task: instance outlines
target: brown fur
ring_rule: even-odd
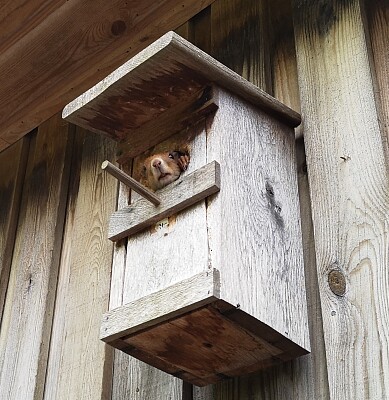
[[[153,155],[147,158],[144,163],[140,182],[144,185],[155,191],[161,189],[179,178],[181,172],[186,170],[189,163],[189,155],[178,151],[173,151],[171,152],[161,153]]]

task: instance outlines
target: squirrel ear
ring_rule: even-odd
[[[178,150],[173,150],[175,151],[171,151],[169,154],[173,155],[174,160],[176,161],[180,160],[178,159],[186,154]]]

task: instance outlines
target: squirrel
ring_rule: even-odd
[[[189,154],[176,150],[169,152],[156,154],[149,157],[145,160],[141,173],[140,183],[154,191],[161,189],[179,178],[182,172],[187,170],[190,159]]]

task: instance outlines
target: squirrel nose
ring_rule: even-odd
[[[152,161],[152,166],[156,168],[160,167],[161,163],[161,160],[160,159],[156,159]]]

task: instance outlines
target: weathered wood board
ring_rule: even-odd
[[[220,300],[220,276],[217,270],[202,273],[106,313],[103,319],[100,337],[106,342],[117,348],[169,373],[200,386],[216,382],[226,377],[252,372],[286,360],[292,356],[291,349],[300,355],[306,352],[291,342],[287,343],[283,337],[235,307]]]
[[[214,159],[227,166],[231,160],[239,154],[239,162],[234,162],[232,167],[221,168],[221,178],[223,188],[218,195],[208,201],[207,218],[210,252],[210,262],[213,267],[221,271],[223,282],[221,297],[230,304],[239,304],[241,309],[265,323],[306,349],[310,348],[308,331],[303,258],[301,242],[301,232],[294,144],[294,131],[269,115],[260,112],[248,103],[239,100],[230,93],[220,90],[219,95],[219,109],[207,131],[207,160]],[[235,117],[244,114],[242,118]]]
[[[66,107],[63,114],[68,120],[102,133],[113,122],[115,139],[124,141],[129,146],[134,135],[137,141],[145,140],[132,155],[147,149],[154,140],[162,140],[162,135],[150,140],[166,112],[171,119],[185,92],[199,91],[213,82],[212,95],[217,101],[218,107],[212,116],[200,120],[175,135],[136,158],[134,162],[134,175],[145,157],[174,142],[174,137],[184,137],[197,129],[197,134],[185,142],[190,143],[191,169],[216,159],[225,164],[220,173],[227,183],[227,189],[166,221],[162,221],[153,228],[135,235],[128,239],[122,302],[135,304],[141,297],[151,299],[153,293],[164,290],[194,275],[216,267],[223,278],[221,299],[231,308],[237,307],[241,311],[228,315],[237,335],[251,323],[258,326],[255,330],[255,336],[269,346],[275,341],[279,344],[278,352],[259,355],[257,361],[228,370],[232,376],[244,373],[307,353],[310,347],[308,333],[295,158],[293,128],[300,120],[300,116],[175,34],[169,33],[154,43],[105,80]],[[198,384],[219,380],[218,373],[223,374],[221,366],[212,373],[204,374],[174,361],[171,354],[162,359],[158,355],[158,351],[148,353],[135,338],[143,333],[135,330],[132,336],[137,344],[129,346],[123,335],[134,328],[118,324],[122,327],[109,340],[110,344],[174,375]],[[111,221],[110,238],[120,239],[165,216],[151,206],[133,224],[136,230],[132,232],[128,217],[133,217],[132,211],[145,200],[139,200],[130,206],[116,213]],[[167,199],[166,193],[182,196],[180,189],[191,194],[193,190],[185,190],[184,183],[193,181],[194,172],[158,193]],[[153,332],[158,329],[169,331],[167,323],[155,326],[153,317],[146,331]],[[169,94],[176,92],[163,108],[163,100],[167,87]],[[122,129],[130,124],[124,122],[133,116],[136,120],[132,129]],[[145,96],[142,112],[137,108],[144,88]],[[191,311],[195,320],[200,319],[201,310]],[[128,318],[118,311],[124,325],[128,323]],[[170,81],[182,75],[187,79],[177,79],[177,87]],[[158,82],[150,96],[150,82]],[[153,121],[153,129],[149,129],[149,121]],[[226,85],[231,92],[220,89]],[[239,162],[231,163],[237,157]]]
[[[21,195],[27,160],[29,144],[29,140],[26,138],[11,146],[7,151],[0,154],[0,323],[2,318],[4,303],[8,285],[9,275],[16,232]]]
[[[140,199],[134,202],[129,206],[117,211],[111,216],[108,234],[110,240],[116,241],[134,234],[146,228],[191,206],[213,194],[217,193],[220,189],[220,165],[216,162],[212,162],[198,169],[185,177],[180,176],[180,178],[167,187],[157,192],[161,201],[160,205],[156,207],[144,199]]]
[[[220,282],[217,271],[206,271],[179,282],[167,288],[160,290],[149,295],[118,307],[104,314],[100,334],[100,338],[108,343],[125,336],[130,335],[135,332],[143,330],[194,310],[217,300],[220,294]]]
[[[222,63],[230,68],[241,76],[268,93],[272,95],[272,89],[269,58],[269,51],[271,50],[269,38],[269,5],[267,1],[227,0],[214,2],[210,8],[209,22],[210,40],[210,48],[206,51]],[[196,39],[196,44],[203,48],[200,43]]]
[[[1,8],[0,25],[0,32],[4,33],[0,40],[0,47],[3,51],[0,57],[0,74],[2,81],[0,88],[0,137],[3,143],[12,144],[26,133],[63,108],[63,106],[97,82],[135,54],[166,32],[176,28],[212,2],[212,0],[183,0],[178,3],[172,0],[155,1],[151,0],[118,0],[107,2],[103,0],[39,1],[31,0],[5,3]]]
[[[66,120],[90,130],[113,137],[117,140],[124,141],[130,150],[133,146],[132,156],[140,153],[155,144],[165,139],[175,132],[164,129],[160,132],[157,128],[159,120],[173,108],[173,113],[177,113],[177,107],[191,94],[200,92],[199,99],[204,99],[201,89],[211,82],[227,88],[261,108],[281,118],[287,124],[294,127],[300,123],[300,116],[296,113],[232,71],[173,32],[169,32],[148,47],[81,96],[65,107],[62,115]],[[196,102],[190,108],[186,107],[187,112],[197,111]],[[200,110],[207,97],[205,93],[205,99],[200,102]],[[150,121],[156,119],[149,128]],[[177,128],[184,128],[179,124]]]
[[[117,181],[101,170],[101,160],[109,158],[115,153],[115,143],[77,128],[76,132],[75,153],[72,166],[72,176],[66,218],[61,258],[60,272],[54,318],[51,344],[44,398],[48,400],[64,397],[78,399],[87,397],[93,399],[110,399],[113,352],[98,339],[101,316],[108,308],[109,300],[109,288],[111,276],[112,243],[107,241],[105,233],[109,216],[116,207]]]
[[[389,181],[387,165],[387,148],[382,139],[375,99],[373,75],[369,58],[370,39],[366,36],[364,12],[360,1],[326,3],[324,8],[315,2],[294,2],[295,35],[302,111],[304,118],[304,132],[312,207],[318,275],[323,321],[330,399],[383,399],[388,397],[389,377],[387,334],[388,318],[387,295],[389,290],[387,277],[388,259]],[[329,279],[334,273],[337,277],[336,282]]]
[[[73,139],[68,124],[57,115],[40,127],[32,139],[25,178],[16,238],[0,335],[0,398],[9,399],[40,399],[43,395],[55,298],[65,212],[70,160],[70,147]]]
[[[376,82],[376,100],[379,107],[380,125],[384,141],[389,144],[389,98],[388,94],[389,88],[389,53],[388,48],[389,26],[389,3],[385,0],[372,0],[366,2],[365,6],[369,24],[370,31],[371,47],[372,52],[371,57],[373,62]]]

